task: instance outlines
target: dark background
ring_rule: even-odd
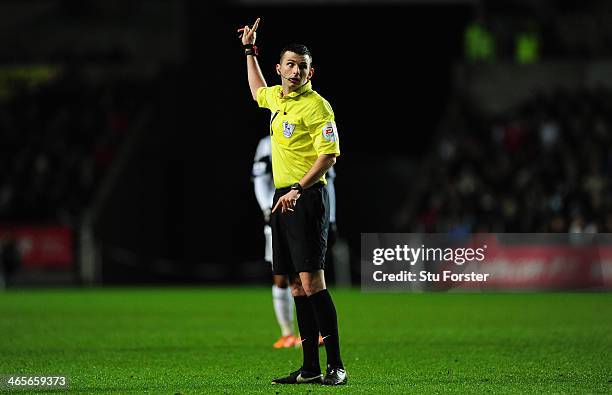
[[[332,103],[339,127],[342,154],[337,163],[338,224],[340,233],[358,247],[360,231],[387,231],[398,202],[407,188],[381,169],[395,157],[415,161],[424,152],[449,95],[451,62],[461,51],[461,30],[469,11],[465,6],[416,6],[394,7],[358,6],[298,7],[218,7],[211,10],[192,4],[190,8],[189,53],[192,82],[184,92],[186,107],[193,106],[186,118],[187,133],[184,158],[186,167],[184,190],[184,250],[177,245],[177,258],[193,261],[205,260],[235,262],[258,259],[264,238],[258,230],[262,223],[249,179],[254,147],[267,130],[269,113],[258,108],[249,95],[245,66],[236,29],[261,17],[262,21],[258,33],[259,61],[268,85],[279,84],[274,69],[281,47],[292,42],[305,43],[313,53],[315,72],[313,87]]]
[[[268,131],[269,114],[251,100],[238,28],[262,18],[258,32],[259,62],[269,85],[279,84],[274,68],[282,47],[293,42],[306,44],[313,53],[315,72],[312,86],[332,104],[338,125],[342,152],[336,167],[338,235],[348,246],[353,283],[358,281],[361,232],[527,232],[612,231],[612,203],[609,180],[612,169],[610,92],[612,47],[612,11],[606,1],[570,2],[514,0],[492,1],[297,2],[243,1],[226,2],[130,0],[115,3],[96,0],[2,1],[0,10],[0,245],[11,251],[29,248],[24,236],[10,236],[20,227],[35,229],[49,225],[69,228],[73,236],[73,264],[58,282],[114,283],[269,282],[269,268],[264,262],[263,219],[253,191],[250,172],[257,143]],[[47,282],[54,269],[38,264],[17,272],[14,283]],[[524,60],[517,56],[520,40],[532,50]],[[486,54],[473,54],[484,45]]]

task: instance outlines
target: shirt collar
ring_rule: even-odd
[[[312,91],[312,86],[311,81],[308,81],[307,83],[301,86],[301,87],[285,96],[281,96],[281,98],[294,98],[302,94],[307,92]],[[282,86],[279,92],[279,95],[282,95]]]

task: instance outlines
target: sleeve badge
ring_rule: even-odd
[[[336,142],[337,140],[337,133],[336,126],[335,122],[332,121],[327,123],[323,126],[322,131],[323,138],[327,141],[332,142]]]

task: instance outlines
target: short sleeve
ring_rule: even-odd
[[[307,125],[312,138],[314,147],[317,155],[330,154],[340,155],[339,140],[338,132],[333,111],[330,105],[324,98],[316,103],[308,117]]]
[[[273,89],[269,87],[260,87],[257,91],[257,102],[260,108],[266,108],[270,109],[271,98],[272,92],[273,94]]]

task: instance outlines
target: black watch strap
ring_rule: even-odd
[[[299,182],[298,182],[291,185],[291,190],[296,190],[300,192],[301,193],[303,192],[303,188]]]
[[[258,54],[258,49],[256,45],[250,44],[243,44],[243,48],[245,51],[245,55],[250,55],[257,56]]]

